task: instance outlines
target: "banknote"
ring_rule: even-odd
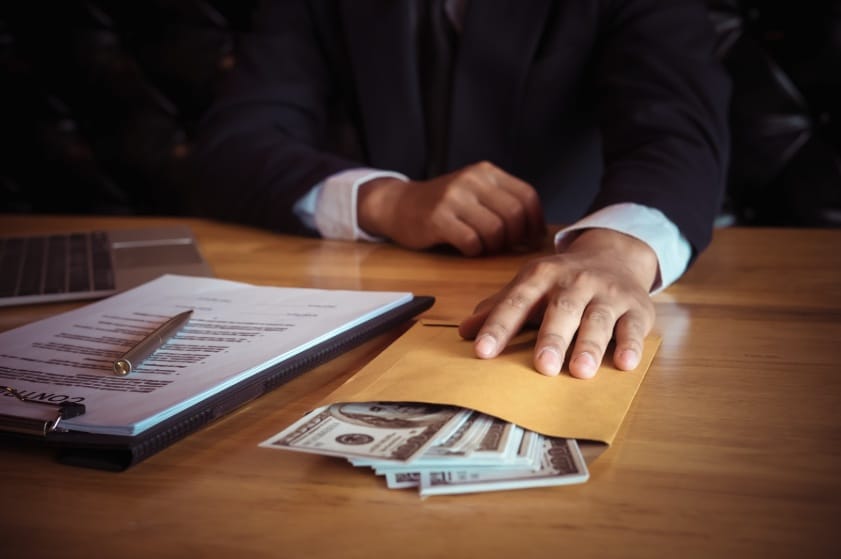
[[[377,462],[372,466],[377,474],[384,476],[388,487],[395,488],[420,487],[421,470],[440,472],[455,469],[462,472],[478,470],[521,471],[532,472],[538,470],[541,466],[543,438],[539,434],[514,426],[521,436],[517,440],[517,450],[513,459],[499,454],[499,460],[495,462],[489,462],[485,457],[477,463],[472,462],[468,457],[454,460],[450,456],[443,460],[436,458],[428,458],[428,454],[437,447],[433,447],[424,454],[411,463],[407,464]]]
[[[387,472],[385,476],[387,487],[391,489],[402,489],[418,487],[420,483],[420,472]]]
[[[334,404],[314,410],[276,435],[260,444],[265,447],[344,457],[355,466],[372,468],[376,474],[384,477],[389,489],[417,488],[421,496],[469,493],[582,483],[590,477],[576,440],[546,437],[495,417],[456,407],[409,403],[371,403]]]
[[[586,482],[589,476],[586,464],[574,439],[542,437],[541,467],[536,470],[524,468],[499,469],[483,468],[474,468],[439,470],[420,470],[419,475],[419,494],[423,496],[494,491],[573,484]]]
[[[337,404],[316,409],[263,443],[259,446],[351,458],[355,457],[400,462],[408,462],[419,456],[437,440],[445,439],[470,415],[471,411],[449,406],[373,402],[369,403],[349,403]]]
[[[422,469],[444,469],[452,467],[478,467],[509,468],[517,466],[539,468],[539,455],[532,453],[520,454],[521,444],[527,432],[516,425],[480,414],[474,415],[469,422],[468,432],[476,428],[480,436],[463,436],[457,445],[451,445],[450,439],[435,444],[409,463],[402,463],[370,460],[360,461],[352,460],[353,465],[365,465],[373,468],[378,475],[397,473],[417,472]]]
[[[433,456],[445,454],[453,454],[457,453],[462,456],[466,453],[455,450],[455,446],[459,444],[464,440],[473,436],[469,434],[474,430],[474,426],[481,415],[471,411],[461,416],[461,421],[456,425],[452,425],[450,431],[441,433],[439,438],[434,441],[432,445],[425,450],[422,456]],[[374,458],[347,457],[354,466],[375,468],[388,465],[404,466],[407,464],[402,464],[391,461],[385,461]],[[415,459],[421,459],[420,455]]]

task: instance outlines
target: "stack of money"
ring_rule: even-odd
[[[343,457],[356,466],[372,468],[376,474],[384,476],[389,488],[417,488],[421,496],[467,493],[582,483],[590,476],[575,439],[547,437],[482,413],[455,407],[414,403],[389,403],[373,402],[336,404],[316,409],[259,445],[263,447]]]

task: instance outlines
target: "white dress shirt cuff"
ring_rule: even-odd
[[[578,232],[584,229],[603,228],[614,230],[631,236],[644,242],[650,246],[657,256],[659,268],[658,276],[651,290],[652,295],[666,288],[679,278],[687,268],[691,255],[691,245],[672,222],[660,211],[646,206],[630,203],[620,203],[603,208],[583,218],[574,224],[558,232],[555,237],[556,250],[561,251],[572,242]]]
[[[338,173],[329,177],[321,184],[316,203],[314,217],[314,224],[321,236],[328,239],[377,241],[382,240],[368,234],[359,228],[357,218],[357,198],[359,187],[363,184],[374,179],[387,177],[407,181],[407,177],[401,173],[364,168],[359,168]]]

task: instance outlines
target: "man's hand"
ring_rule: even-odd
[[[534,247],[544,238],[546,229],[538,195],[530,185],[506,173],[490,163],[481,162],[428,181],[408,182],[387,178],[373,180],[361,186],[358,194],[357,213],[359,226],[369,234],[387,238],[398,244],[411,249],[424,249],[440,244],[450,244],[467,256],[494,253],[522,246]]]
[[[572,376],[591,379],[596,373],[611,339],[615,335],[616,343],[613,359],[616,368],[627,370],[635,368],[640,362],[644,339],[654,324],[655,310],[648,294],[658,271],[656,255],[648,245],[632,237],[606,229],[585,230],[563,253],[530,261],[508,285],[495,295],[479,304],[473,314],[462,322],[458,331],[464,338],[475,338],[475,352],[479,358],[492,358],[498,355],[525,323],[542,321],[534,350],[534,366],[541,373],[552,376],[559,374],[569,350],[569,370]]]

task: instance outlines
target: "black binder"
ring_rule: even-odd
[[[85,413],[85,406],[76,404],[45,404],[39,401],[17,398],[29,405],[38,406],[44,409],[44,419],[23,418],[0,414],[0,439],[6,444],[28,441],[56,448],[59,462],[72,465],[115,471],[122,471],[138,463],[219,418],[305,372],[378,335],[401,325],[432,306],[435,298],[428,296],[414,296],[411,300],[378,316],[260,372],[136,435],[129,436],[88,433],[61,429],[61,421]],[[2,387],[3,397],[16,397],[13,387]]]

